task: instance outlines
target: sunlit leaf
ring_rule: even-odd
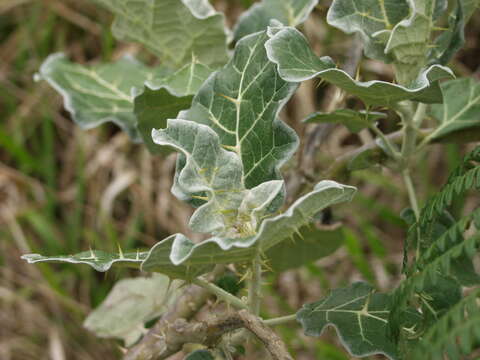
[[[348,93],[357,96],[367,105],[382,105],[391,106],[402,100],[413,100],[428,103],[442,102],[442,95],[438,80],[445,78],[453,78],[453,74],[450,69],[439,65],[434,65],[423,71],[408,87],[382,81],[372,81],[364,82],[356,81],[345,72],[336,68],[332,60],[327,57],[318,58],[313,52],[304,36],[294,28],[285,27],[283,28],[270,28],[271,39],[265,43],[269,59],[277,65],[281,77],[288,81],[299,82],[314,78],[319,77],[339,87]]]

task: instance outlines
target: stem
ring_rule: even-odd
[[[248,306],[242,300],[219,287],[212,283],[205,280],[201,278],[192,279],[192,283],[201,287],[209,291],[214,294],[220,299],[238,309],[248,309]]]
[[[415,112],[412,118],[408,117],[409,116],[404,117],[404,139],[402,147],[402,156],[404,163],[404,167],[408,167],[408,163],[410,158],[414,153],[416,149],[417,135],[417,129],[419,128],[425,117],[427,108],[427,104],[419,103]]]
[[[279,325],[290,322],[296,321],[296,314],[294,314],[290,315],[281,317],[264,320],[263,319],[263,323],[269,326],[274,326]]]
[[[249,291],[249,309],[252,314],[258,316],[260,311],[261,297],[261,271],[262,273],[261,265],[260,252],[257,250],[257,254],[254,259],[252,265],[252,278],[250,282]]]
[[[418,220],[420,215],[419,207],[417,198],[412,179],[410,173],[409,169],[404,169],[402,173],[403,180],[406,186],[409,198],[410,204],[415,215],[416,220]]]
[[[401,155],[398,150],[397,148],[389,139],[376,125],[372,124],[370,128],[383,142],[386,146],[390,153],[393,159],[398,161],[400,159]]]

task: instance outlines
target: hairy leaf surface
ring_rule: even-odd
[[[355,192],[355,188],[339,184],[332,181],[321,181],[314,190],[299,199],[283,214],[264,220],[254,235],[243,237],[213,237],[198,244],[194,243],[182,235],[175,235],[159,243],[153,247],[141,267],[147,271],[154,271],[165,273],[171,269],[163,270],[164,263],[178,265],[198,274],[211,268],[214,264],[243,262],[250,261],[258,251],[266,252],[271,248],[294,235],[301,228],[311,222],[314,215],[329,206],[350,200]]]
[[[215,11],[207,0],[94,0],[115,14],[115,19],[112,28],[114,36],[120,40],[139,42],[159,57],[163,64],[168,64],[174,68],[179,68],[195,59],[208,66],[217,67],[222,65],[228,61],[227,44],[227,32],[225,28],[223,15]]]
[[[70,112],[74,121],[82,128],[89,129],[109,121],[114,123],[127,132],[133,140],[139,141],[140,137],[136,129],[136,120],[133,111],[134,94],[132,90],[136,87],[143,87],[144,81],[165,75],[165,69],[161,67],[154,69],[148,68],[129,57],[124,58],[112,64],[102,64],[89,67],[69,62],[63,54],[58,53],[49,56],[42,65],[37,78],[44,79],[63,96],[65,108]]]
[[[380,105],[391,106],[402,100],[413,100],[428,103],[442,102],[442,95],[438,80],[445,78],[453,78],[453,74],[450,69],[439,65],[434,65],[423,71],[416,80],[407,86],[403,86],[382,81],[372,81],[364,82],[356,81],[345,72],[336,68],[332,60],[328,57],[319,58],[313,52],[304,36],[294,28],[284,27],[286,28],[270,28],[269,32],[271,39],[266,43],[266,47],[269,59],[278,66],[278,70],[282,78],[288,81],[299,82],[314,78],[319,77],[341,88],[347,92],[358,97],[367,105]]]
[[[178,117],[210,126],[218,135],[222,146],[237,153],[240,157],[244,173],[242,181],[246,188],[251,188],[266,181],[280,179],[278,168],[288,160],[297,147],[298,140],[295,132],[277,118],[280,110],[293,93],[297,86],[281,79],[276,70],[276,66],[268,60],[264,46],[268,37],[264,31],[243,38],[236,45],[233,59],[223,68],[210,77],[204,84],[195,97],[191,109],[181,113]],[[175,193],[181,193],[181,189],[175,189]]]
[[[389,300],[388,295],[375,293],[373,288],[366,283],[358,282],[348,287],[334,290],[325,298],[317,302],[305,305],[297,314],[297,320],[301,323],[306,335],[319,337],[327,326],[331,326],[335,328],[345,347],[351,355],[361,357],[376,354],[383,354],[392,359],[398,359],[395,344],[387,337],[387,328],[389,309]]]
[[[263,0],[262,2],[254,4],[249,10],[242,14],[234,30],[234,38],[237,40],[245,36],[259,31],[266,30],[271,20],[274,19],[281,22],[282,24],[294,27],[304,22],[317,4],[319,0]]]
[[[125,346],[130,347],[146,332],[145,323],[161,315],[171,304],[175,302],[178,295],[178,289],[182,282],[176,281],[171,282],[168,277],[160,274],[154,274],[151,278],[140,277],[129,279],[124,279],[117,282],[106,298],[85,320],[84,325],[87,329],[93,332],[99,337],[112,338],[119,338],[124,340]]]

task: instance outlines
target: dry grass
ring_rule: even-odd
[[[71,253],[91,247],[112,250],[119,244],[124,248],[149,247],[164,236],[176,232],[192,235],[186,225],[192,209],[173,198],[170,191],[175,162],[174,157],[153,158],[140,146],[131,144],[125,135],[110,125],[86,132],[79,130],[63,109],[59,96],[43,82],[36,83],[31,79],[44,58],[52,52],[62,51],[78,62],[109,60],[128,52],[139,52],[139,47],[116,43],[107,31],[111,17],[87,2],[70,0],[1,0],[0,5],[0,299],[0,360],[44,359],[61,360],[119,359],[121,352],[118,342],[96,339],[80,326],[84,316],[103,299],[116,279],[129,273],[114,271],[104,276],[84,267],[49,265],[31,266],[18,259],[22,253],[39,252],[48,254]],[[351,228],[348,245],[329,258],[306,268],[269,277],[269,292],[282,295],[267,297],[269,315],[285,314],[307,300],[317,299],[330,287],[365,278],[375,282],[380,289],[389,289],[399,279],[398,271],[401,260],[401,242],[405,230],[397,213],[407,205],[405,192],[399,180],[392,173],[361,172],[350,181],[359,186],[361,195],[352,207],[340,211]],[[422,195],[431,193],[459,157],[460,149],[436,147],[422,164],[426,164],[417,181]],[[327,359],[347,359],[324,340],[306,339],[290,328],[280,328],[282,333],[296,351],[298,359],[312,359],[313,352]],[[319,20],[324,12],[321,8],[312,27],[307,28],[309,36],[317,38],[319,51],[341,59],[350,45],[340,34],[325,27]],[[334,158],[372,138],[368,131],[353,139],[344,129],[336,129],[319,151],[319,164],[328,164]],[[470,30],[466,49],[453,66],[459,73],[479,75],[479,17]],[[325,89],[320,88],[316,97],[295,98],[283,115],[300,134],[305,132],[299,121],[309,108],[319,107]],[[217,1],[217,7],[227,10],[230,23],[239,13],[239,4],[227,1]],[[384,67],[366,61],[362,66],[374,76],[390,77]],[[286,169],[290,179],[296,173],[291,164]]]

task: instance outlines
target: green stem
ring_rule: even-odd
[[[249,307],[250,312],[258,317],[260,311],[261,297],[261,282],[262,278],[261,274],[262,270],[261,267],[261,263],[260,252],[258,252],[254,259],[252,263],[252,277],[250,281],[249,290],[249,297],[248,301]]]
[[[415,112],[415,113],[411,119],[409,116],[403,118],[404,124],[404,140],[402,146],[402,158],[404,162],[404,167],[408,167],[409,160],[416,150],[417,134],[418,129],[421,125],[426,115],[427,105],[422,103],[419,103]]]
[[[415,215],[416,220],[418,220],[420,216],[420,212],[417,198],[415,190],[409,169],[404,169],[402,173],[403,180],[406,186],[409,198],[410,204]]]
[[[370,128],[383,142],[386,146],[390,153],[390,154],[394,160],[398,161],[400,159],[401,155],[398,150],[397,148],[388,138],[376,125],[372,124]]]
[[[294,314],[290,315],[281,317],[264,320],[263,319],[263,323],[269,326],[274,326],[284,324],[290,322],[296,321],[296,314]]]
[[[192,279],[192,283],[206,289],[215,295],[220,299],[238,309],[248,309],[248,306],[242,300],[219,287],[214,284],[207,281],[201,278]]]

